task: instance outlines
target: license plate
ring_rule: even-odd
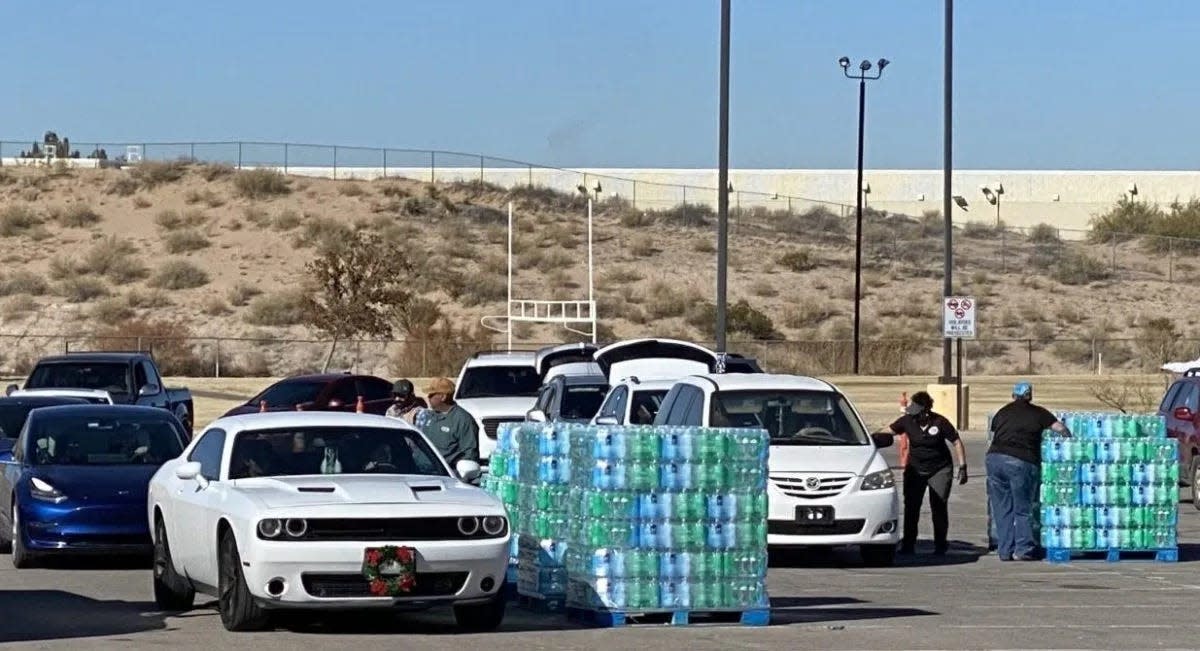
[[[833,506],[800,506],[796,508],[796,522],[801,525],[819,525],[832,524],[835,518]]]

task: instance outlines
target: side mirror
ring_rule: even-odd
[[[477,480],[482,473],[480,465],[474,461],[464,459],[456,462],[455,470],[463,481],[471,483]]]
[[[876,432],[871,435],[872,440],[877,448],[884,448],[891,447],[894,443],[894,435],[889,432]]]
[[[1194,416],[1193,412],[1188,407],[1179,407],[1174,410],[1173,414],[1174,418],[1178,420],[1189,421],[1193,420]]]
[[[618,420],[614,417],[608,416],[596,418],[595,425],[614,426],[619,426]]]
[[[527,412],[527,420],[533,422],[544,423],[549,420],[547,414],[541,410],[535,409]]]
[[[175,474],[178,479],[185,480],[196,480],[203,486],[207,486],[207,480],[201,474],[201,463],[193,461],[182,464],[175,469]]]
[[[143,386],[139,390],[138,395],[141,397],[153,396],[160,393],[160,389],[158,385],[152,384],[148,384]]]
[[[9,384],[6,390],[6,396],[10,396],[11,394],[19,389],[18,385],[14,384]]]

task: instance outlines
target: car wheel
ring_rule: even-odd
[[[487,603],[470,605],[457,605],[453,608],[456,623],[462,632],[488,632],[493,631],[499,627],[503,621],[505,614],[507,602],[502,593]]]
[[[230,631],[252,631],[266,628],[268,621],[268,615],[254,600],[247,587],[235,539],[232,533],[228,532],[221,537],[219,545],[218,572],[218,607],[223,626]]]
[[[1193,456],[1190,466],[1188,476],[1191,483],[1192,501],[1195,508],[1200,511],[1200,457]]]
[[[34,567],[34,557],[25,547],[21,530],[21,526],[19,518],[19,508],[16,502],[14,501],[11,514],[12,530],[11,557],[14,568],[19,569],[28,569]]]
[[[860,554],[865,565],[871,567],[889,567],[894,564],[896,553],[896,546],[890,545],[862,545],[860,549]]]
[[[156,605],[163,611],[186,611],[193,607],[195,592],[193,588],[179,576],[173,565],[164,522],[161,518],[156,518],[155,533],[153,579],[153,588]]]

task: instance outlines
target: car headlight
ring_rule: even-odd
[[[862,482],[861,490],[877,490],[895,487],[895,482],[894,475],[890,469],[886,469],[865,475]]]
[[[31,496],[35,499],[55,503],[60,503],[68,499],[63,493],[45,481],[35,477],[31,479],[30,488]]]
[[[285,524],[284,528],[288,536],[295,538],[303,537],[307,531],[307,522],[303,519],[288,519]]]
[[[462,535],[469,537],[474,535],[480,529],[480,522],[478,518],[474,517],[460,517],[457,522],[458,529]]]
[[[506,523],[504,517],[498,516],[487,516],[482,519],[481,526],[486,535],[493,536],[498,535],[504,530]]]
[[[283,530],[283,523],[278,519],[265,519],[258,522],[258,532],[261,537],[272,539],[277,538]]]

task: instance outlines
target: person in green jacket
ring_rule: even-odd
[[[446,377],[432,379],[425,387],[429,408],[417,419],[423,432],[452,468],[462,458],[479,463],[478,427],[473,417],[464,409],[454,402],[455,384]]]

